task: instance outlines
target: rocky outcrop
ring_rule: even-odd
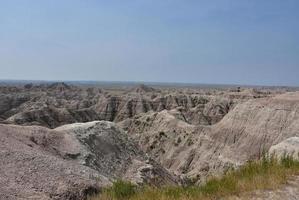
[[[295,159],[299,159],[299,137],[291,137],[275,145],[271,146],[271,147],[268,154],[276,156],[279,158],[287,157],[291,157]]]
[[[248,157],[255,158],[268,151],[271,146],[291,137],[298,136],[299,130],[299,95],[298,91],[293,93],[288,93],[269,98],[265,98],[252,100],[239,104],[230,112],[217,124],[213,128],[211,132],[211,137],[216,140],[225,145],[230,146],[230,151],[228,151],[226,157],[235,158],[239,160],[247,159]]]
[[[25,94],[20,94],[22,95],[16,94],[17,95],[7,94],[0,94],[0,115],[4,116],[2,117],[4,118],[8,116],[4,114],[12,109],[13,109],[30,100],[30,96]]]
[[[273,145],[293,136],[298,136],[299,130],[299,93],[294,92],[272,97],[249,100],[238,104],[219,122],[211,126],[193,125],[186,122],[183,117],[175,110],[156,112],[150,112],[146,114],[141,114],[119,123],[138,142],[142,149],[153,157],[165,167],[174,173],[194,180],[203,181],[206,176],[211,173],[216,174],[225,170],[230,167],[236,167],[251,159],[258,159]]]
[[[56,83],[49,85],[38,85],[24,86],[24,88],[15,88],[14,90],[5,88],[0,88],[4,92],[0,97],[0,119],[8,123],[24,125],[40,125],[52,128],[71,123],[101,120],[118,122],[142,113],[152,111],[159,112],[165,109],[168,110],[177,109],[181,114],[187,123],[194,124],[212,125],[220,121],[229,111],[235,104],[234,100],[223,96],[221,93],[213,95],[207,95],[207,92],[198,92],[181,90],[175,91],[165,88],[161,90],[142,85],[133,90],[129,89],[123,90],[108,89],[104,90],[95,87],[91,88],[72,86],[62,83]]]
[[[0,190],[1,198],[14,200],[15,199],[84,199],[88,193],[94,192],[103,186],[109,185],[110,181],[98,172],[88,167],[79,164],[70,157],[78,152],[76,147],[81,145],[76,140],[69,135],[47,129],[40,127],[25,127],[6,125],[0,125],[0,152],[1,156],[0,169]]]
[[[77,138],[81,144],[80,154],[76,154],[75,158],[79,163],[100,172],[111,180],[122,178],[137,184],[142,184],[144,183],[162,185],[166,185],[178,183],[176,179],[164,169],[149,157],[144,154],[138,147],[132,139],[130,139],[126,133],[111,122],[97,121],[92,122],[71,124],[56,128],[55,131],[65,132]]]
[[[85,199],[87,195],[98,191],[103,187],[110,185],[113,180],[121,178],[140,184],[146,183],[155,185],[170,184],[177,184],[177,179],[161,166],[149,158],[128,138],[126,134],[110,122],[92,122],[85,124],[74,124],[61,127],[54,130],[36,126],[30,126],[26,127],[13,125],[0,125],[0,192],[1,198],[8,199],[37,199],[78,200]]]
[[[185,88],[154,88],[142,85],[136,88],[92,88],[73,86],[62,83],[33,85],[21,87],[0,87],[0,119],[2,123],[8,123],[26,125],[39,125],[56,129],[52,131],[69,135],[77,141],[80,154],[70,154],[72,161],[96,171],[100,171],[101,175],[109,179],[120,177],[140,183],[156,179],[162,184],[176,182],[167,171],[191,180],[200,182],[210,174],[221,172],[230,167],[240,165],[250,159],[258,158],[273,145],[293,136],[298,136],[298,107],[299,97],[298,93],[279,94],[285,91],[267,91],[256,89],[246,89],[238,88],[238,90]],[[125,132],[119,129],[113,124],[89,121],[103,120],[116,122],[130,135],[128,139]],[[91,122],[84,124],[71,124],[78,122]],[[149,159],[143,152],[150,154]],[[157,179],[160,175],[163,179]],[[129,139],[133,138],[133,142]]]

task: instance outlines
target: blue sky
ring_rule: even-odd
[[[147,81],[156,82],[174,82],[273,85],[299,85],[299,0],[139,0],[106,0],[0,0],[0,79],[75,80]]]

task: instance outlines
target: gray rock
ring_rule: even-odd
[[[116,127],[114,123],[108,122],[92,122],[84,124],[73,124],[64,126],[53,130],[46,128],[35,126],[30,126],[26,127],[13,125],[0,125],[0,195],[6,199],[30,199],[77,200],[86,199],[87,195],[101,190],[101,188],[111,185],[112,181],[123,178],[139,184],[147,183],[156,185],[169,184],[177,184],[177,179],[166,170],[154,161],[147,162],[148,158],[134,144],[123,131]]]
[[[268,154],[278,156],[276,157],[281,158],[285,156],[290,156],[294,158],[295,159],[299,159],[299,137],[291,137],[275,145],[271,146],[272,147],[270,149]]]
[[[98,171],[108,177],[112,180],[122,178],[137,184],[144,184],[142,183],[154,184],[157,186],[178,183],[178,180],[154,161],[145,155],[127,134],[113,123],[112,122],[98,121],[72,124],[56,128],[55,130],[68,133],[77,138],[82,145],[80,150],[81,154],[75,158],[78,162]]]
[[[0,166],[0,192],[1,198],[14,200],[17,199],[53,199],[58,200],[69,199],[85,199],[87,194],[97,191],[102,187],[111,184],[108,178],[102,175],[97,171],[85,166],[79,164],[73,160],[64,156],[77,153],[77,146],[80,146],[76,139],[66,134],[40,127],[26,127],[7,125],[0,125],[0,155],[1,159]]]

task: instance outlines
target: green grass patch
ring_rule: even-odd
[[[279,160],[273,157],[265,156],[260,161],[251,161],[246,164],[237,170],[230,170],[221,177],[211,177],[203,186],[173,187],[175,186],[169,187],[155,188],[147,186],[139,188],[130,183],[122,181],[116,181],[111,188],[107,188],[102,193],[97,196],[89,198],[92,200],[209,200],[233,196],[259,189],[276,189],[283,184],[285,184],[290,177],[291,176],[299,175],[299,161],[295,160],[291,157],[287,156]]]
[[[106,196],[111,197],[108,199],[128,199],[134,195],[137,191],[137,186],[129,182],[127,182],[120,180],[116,180],[118,181],[114,182],[112,187],[111,188],[107,188],[104,190],[104,194],[106,194]]]

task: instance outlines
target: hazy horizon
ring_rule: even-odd
[[[299,86],[293,85],[271,85],[243,84],[215,83],[208,83],[192,82],[194,83],[186,82],[162,82],[140,81],[119,81],[91,80],[37,80],[39,79],[34,80],[24,79],[26,80],[18,79],[0,79],[0,86],[1,84],[8,85],[13,85],[36,84],[36,85],[43,84],[64,83],[74,85],[107,86],[133,86],[135,87],[140,85],[155,86],[186,87],[210,87],[223,88],[240,87],[249,88],[247,87],[258,88],[262,87],[269,88],[273,88],[271,87],[277,88],[284,87],[297,89]]]
[[[117,1],[71,0],[59,1],[13,0],[0,3],[0,60],[1,80],[90,81],[139,82],[207,84],[246,85],[277,86],[299,86],[299,28],[298,24],[299,14],[299,2],[295,0],[274,0],[270,1],[246,0],[218,0],[214,1],[198,0],[182,1],[176,0],[157,1]]]

